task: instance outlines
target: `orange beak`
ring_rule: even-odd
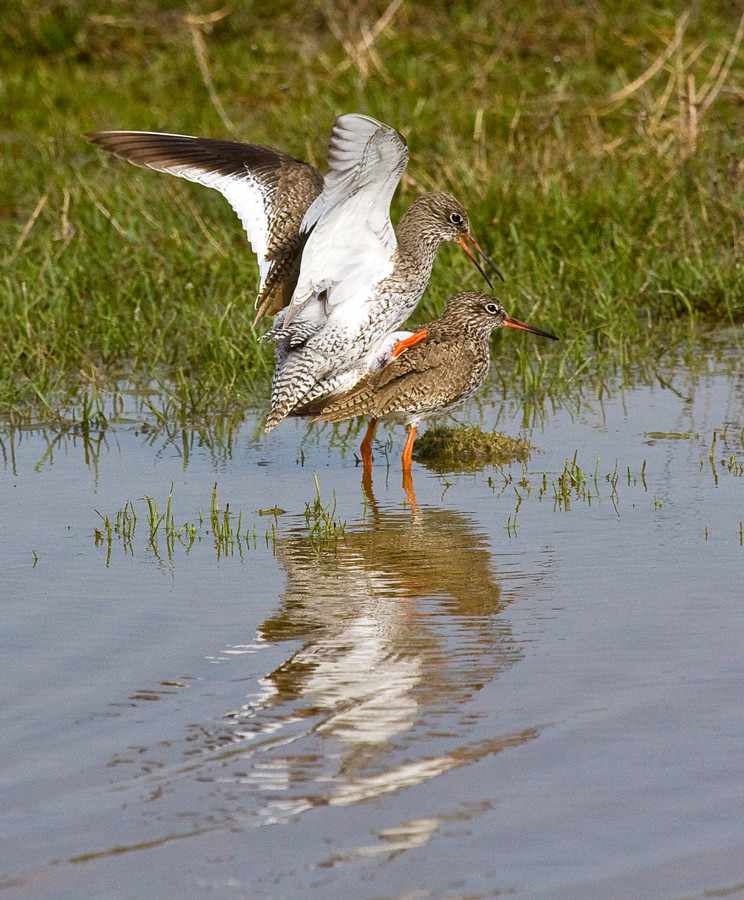
[[[508,315],[505,315],[503,325],[510,327],[554,340],[559,340],[558,337],[551,333],[529,325]]]

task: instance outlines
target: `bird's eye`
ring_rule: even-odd
[[[499,313],[499,308],[497,304],[493,303],[489,303],[485,305],[486,311],[491,314],[495,315]]]
[[[455,225],[462,225],[464,222],[464,218],[460,213],[456,212],[452,212],[449,217],[450,222]]]

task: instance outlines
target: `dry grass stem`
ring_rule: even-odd
[[[724,84],[729,74],[731,68],[735,59],[738,54],[744,34],[744,13],[742,13],[735,36],[728,53],[726,60],[717,76],[713,85],[706,93],[705,99],[701,104],[699,111],[700,115],[704,115],[715,100]]]
[[[115,229],[119,235],[128,239],[129,236],[124,228],[120,225],[116,219],[100,201],[87,183],[78,170],[76,176],[78,181],[89,198],[96,208],[111,224]]]
[[[201,215],[192,200],[188,191],[182,188],[179,199],[183,199],[202,233],[210,245],[224,258],[229,258],[229,254],[225,249],[214,237],[209,230]],[[173,187],[169,185],[169,193],[173,193]]]
[[[209,69],[206,48],[201,29],[228,15],[231,10],[226,7],[208,16],[199,17],[187,14],[184,19],[189,28],[196,57],[202,76],[203,81],[211,101],[224,126],[235,136],[239,136],[239,132],[227,114],[217,93]]]
[[[697,143],[697,111],[694,75],[690,74],[687,79],[688,89],[689,122],[688,133],[688,152],[691,154],[695,152]]]
[[[35,222],[45,206],[49,196],[48,190],[39,200],[36,207],[27,221],[24,226],[12,252],[10,258],[10,262],[14,261],[18,253],[22,247]]]
[[[383,32],[389,27],[404,0],[393,0],[371,29],[363,22],[360,28],[362,35],[360,39],[353,41],[344,35],[333,14],[327,16],[328,25],[333,35],[343,46],[347,54],[347,58],[339,67],[339,71],[345,71],[352,66],[356,66],[363,78],[367,80],[373,67],[389,84],[394,84],[386,72],[382,61],[374,48],[374,44]]]
[[[599,105],[604,109],[623,102],[635,93],[659,72],[678,49],[681,43],[687,21],[689,17],[689,11],[685,11],[676,22],[674,38],[652,64],[639,76],[629,84],[614,93]]]

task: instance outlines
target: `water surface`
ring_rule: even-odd
[[[363,492],[353,433],[289,421],[265,439],[257,415],[229,434],[147,429],[132,397],[132,422],[87,432],[5,431],[0,488],[2,680],[0,814],[4,897],[267,897],[421,898],[482,897],[700,897],[744,892],[744,546],[744,379],[729,360],[738,351],[724,343],[693,367],[668,363],[651,382],[599,395],[586,388],[572,407],[526,407],[492,393],[463,409],[457,419],[526,436],[535,447],[528,464],[444,474],[414,463],[415,504],[400,487],[401,429],[379,433],[372,491]],[[346,523],[344,535],[318,546],[303,512],[316,498],[315,474],[330,518]],[[146,496],[155,497],[162,515],[172,485],[172,520],[194,527],[168,542],[163,525],[151,543]],[[215,540],[210,513],[215,482],[220,512],[230,503],[233,539]],[[138,518],[129,538],[105,530],[130,500]]]

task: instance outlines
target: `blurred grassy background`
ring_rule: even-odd
[[[496,294],[512,314],[564,336],[562,345],[549,347],[532,338],[498,337],[500,368],[522,393],[559,395],[585,374],[628,372],[715,323],[740,324],[744,314],[741,260],[744,237],[744,20],[740,2],[593,2],[373,0],[169,3],[162,0],[17,0],[0,11],[0,411],[18,420],[52,414],[70,395],[119,377],[167,380],[180,416],[209,414],[265,396],[273,359],[252,325],[258,273],[239,223],[223,197],[211,191],[110,159],[83,140],[84,132],[117,128],[167,131],[244,140],[278,147],[323,167],[327,139],[336,114],[363,111],[397,127],[408,139],[412,159],[394,202],[394,221],[420,190],[449,189],[467,205],[475,236],[508,277]],[[482,284],[458,248],[444,246],[416,320],[429,319],[455,290]]]

